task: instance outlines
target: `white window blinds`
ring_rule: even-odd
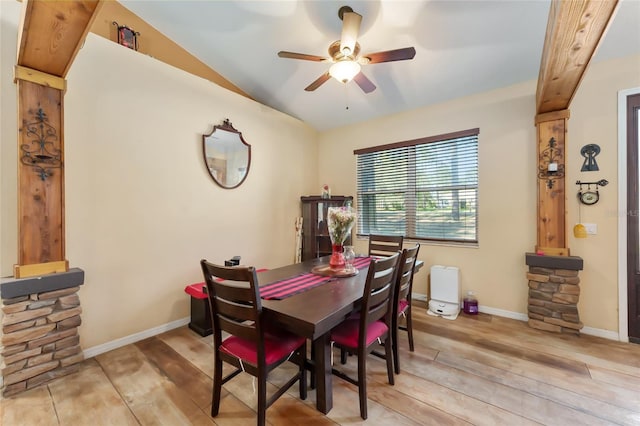
[[[358,235],[382,234],[387,235],[404,235],[404,238],[477,243],[478,155],[478,128],[465,131],[355,151],[357,158],[357,197],[359,214]]]

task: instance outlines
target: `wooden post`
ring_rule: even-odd
[[[68,271],[68,263],[65,257],[64,188],[64,152],[63,99],[66,86],[65,77],[89,30],[103,0],[52,1],[24,0],[22,20],[19,32],[17,65],[15,69],[15,79],[18,85],[18,124],[20,130],[18,144],[18,235],[18,264],[14,266],[14,276],[18,278]]]
[[[547,255],[569,255],[566,232],[565,187],[565,147],[570,104],[594,54],[614,16],[620,0],[553,0],[551,1],[536,95],[536,116],[538,155],[538,199],[536,252],[541,252]],[[551,149],[556,157],[557,171],[549,173],[549,157]]]
[[[64,143],[62,110],[63,106],[64,80],[55,76],[46,76],[46,82],[42,84],[43,73],[29,73],[17,68],[16,77],[18,88],[19,109],[18,113],[19,125],[18,150],[18,190],[19,230],[18,264],[14,266],[14,276],[17,278],[54,272],[63,272],[68,270],[68,263],[65,258],[64,195]]]
[[[569,110],[564,110],[551,113],[541,114],[536,117],[537,134],[538,208],[537,216],[538,226],[536,252],[541,252],[547,255],[562,255],[566,256],[570,254],[567,245],[565,218],[565,142],[567,130],[566,122],[569,117]],[[550,162],[556,165],[549,168]]]

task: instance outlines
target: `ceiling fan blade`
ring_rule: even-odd
[[[304,89],[306,90],[304,91],[314,91],[328,80],[331,78],[329,72],[326,72]]]
[[[279,53],[278,51],[278,56],[282,58],[299,59],[303,60],[316,61],[321,62],[327,60],[325,57],[318,56],[284,51],[280,51]]]
[[[370,64],[397,61],[413,59],[416,53],[415,48],[413,47],[407,47],[409,48],[404,48],[380,52],[363,55],[363,57],[368,59]]]
[[[362,16],[352,11],[343,13],[342,17],[343,23],[342,32],[340,42],[340,50],[344,56],[349,56],[353,54],[355,49],[357,39],[361,23]]]
[[[358,85],[365,93],[369,93],[375,90],[376,86],[361,72],[360,71],[353,79]]]

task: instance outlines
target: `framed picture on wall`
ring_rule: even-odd
[[[113,24],[117,26],[117,39],[118,43],[133,50],[138,50],[137,36],[141,34],[133,30],[125,25],[120,26],[113,20]]]

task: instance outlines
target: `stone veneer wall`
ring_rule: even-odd
[[[2,360],[0,371],[3,377],[2,396],[9,396],[40,385],[78,370],[78,363],[84,359],[80,343],[78,327],[81,323],[80,315],[82,311],[78,294],[78,280],[83,281],[84,273],[79,270],[70,273],[54,274],[54,279],[47,280],[45,276],[35,279],[13,280],[0,284],[0,294],[2,298],[2,332],[0,352]]]
[[[577,305],[579,300],[580,290],[579,270],[583,267],[582,259],[577,257],[541,256],[527,254],[527,264],[529,268],[527,276],[529,290],[528,303],[528,313],[529,319],[528,323],[532,328],[561,333],[569,333],[578,334],[583,325],[580,319]]]

